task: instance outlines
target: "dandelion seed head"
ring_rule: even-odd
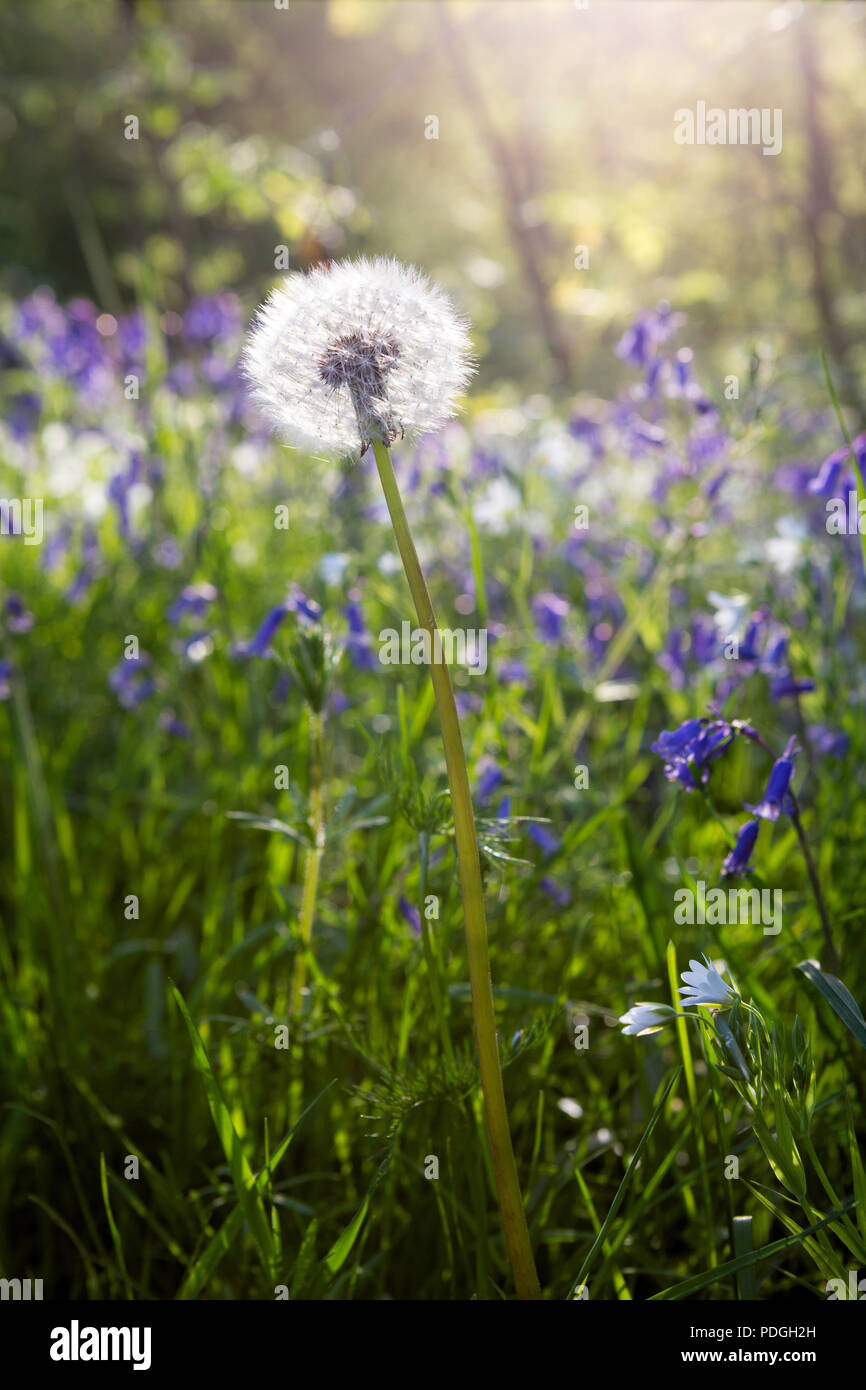
[[[279,437],[294,447],[333,457],[355,454],[373,438],[388,442],[436,429],[454,415],[456,402],[473,372],[467,326],[444,293],[421,272],[389,258],[361,259],[318,266],[308,273],[294,272],[286,277],[259,310],[247,338],[242,364],[258,407]]]

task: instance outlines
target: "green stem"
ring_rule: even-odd
[[[322,714],[311,709],[310,714],[310,759],[308,799],[309,803],[309,822],[314,844],[306,851],[300,920],[301,946],[295,957],[290,1004],[290,1016],[294,1018],[300,1011],[307,970],[307,955],[312,937],[321,860],[324,846],[324,809],[322,791]]]
[[[791,791],[793,809],[791,818],[805,861],[808,875],[817,907],[830,969],[838,976],[841,972],[841,962],[832,937],[827,910],[813,857],[801,823],[798,802]]]
[[[496,1185],[508,1253],[519,1299],[539,1299],[541,1295],[513,1153],[498,1048],[480,865],[466,761],[448,665],[432,661],[430,670],[442,731],[454,822],[479,1066]],[[430,596],[408,524],[388,449],[377,440],[372,445],[395,535],[420,625],[432,634],[437,628]]]

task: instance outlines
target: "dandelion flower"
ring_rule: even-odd
[[[468,382],[470,367],[468,331],[444,294],[416,270],[385,258],[318,267],[308,274],[291,274],[261,309],[247,339],[243,366],[259,405],[279,435],[291,445],[332,457],[372,449],[418,620],[425,629],[436,631],[435,613],[404,508],[388,447],[399,437],[436,429],[454,413],[456,401]],[[457,708],[447,664],[432,663],[430,674],[440,719],[451,798],[481,1084],[503,1229],[518,1298],[535,1300],[541,1296],[511,1139],[498,1050],[483,889],[471,793]],[[313,913],[309,913],[303,940],[309,946]],[[316,860],[311,881],[313,902],[319,867]]]
[[[735,997],[733,992],[725,982],[708,957],[704,955],[704,965],[695,960],[690,960],[690,970],[681,973],[681,977],[685,984],[679,991],[683,1005],[698,1005],[702,1004],[725,1006],[732,1004]]]
[[[666,1023],[673,1012],[668,1006],[644,1002],[637,1002],[624,1015],[620,1016],[619,1021],[623,1026],[622,1031],[624,1035],[634,1035],[638,1036],[647,1035],[660,1030]]]
[[[467,327],[445,294],[418,270],[388,257],[322,264],[308,273],[290,273],[259,310],[248,335],[242,363],[256,402],[276,433],[289,445],[335,458],[363,451],[372,439],[388,445],[402,437],[436,429],[455,413],[455,402],[466,387],[472,370]]]

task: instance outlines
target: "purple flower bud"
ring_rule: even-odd
[[[749,862],[759,831],[759,822],[755,820],[749,820],[739,830],[734,848],[725,859],[721,871],[723,876],[744,875],[749,871]]]
[[[790,815],[794,808],[788,790],[793,770],[793,758],[797,751],[793,738],[785,749],[785,755],[775,762],[770,774],[763,800],[756,806],[744,802],[745,808],[760,818],[769,820],[773,822],[777,821],[780,814]]]
[[[558,907],[567,907],[571,901],[571,894],[569,890],[548,876],[544,876],[540,881],[540,886],[554,902]]]
[[[234,651],[234,656],[263,658],[268,654],[273,636],[289,610],[287,604],[278,604],[270,610],[254,635],[249,641],[236,644]]]
[[[484,804],[503,781],[503,771],[491,757],[483,757],[479,764],[479,775],[476,787],[476,797],[479,804]]]
[[[532,601],[532,611],[537,625],[539,637],[543,640],[553,642],[561,641],[564,623],[569,611],[569,606],[567,601],[553,593],[548,592],[536,595]]]
[[[528,830],[529,837],[540,847],[545,857],[550,857],[559,849],[561,842],[559,838],[554,835],[542,825],[530,824]]]
[[[421,937],[421,920],[419,911],[414,905],[410,903],[406,897],[401,895],[398,901],[400,911],[404,918],[408,923],[415,937]]]

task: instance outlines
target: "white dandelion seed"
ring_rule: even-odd
[[[295,272],[287,276],[262,305],[249,332],[242,362],[255,401],[275,432],[289,445],[335,458],[360,451],[375,437],[387,445],[404,436],[435,430],[454,415],[456,399],[463,393],[473,370],[466,322],[456,313],[447,295],[420,271],[387,257],[320,265],[307,273]]]
[[[704,965],[694,959],[690,961],[690,970],[681,973],[681,979],[686,983],[679,991],[684,1006],[705,1004],[725,1006],[731,1004],[736,996],[724,981],[712,962],[704,955]]]
[[[624,1015],[620,1016],[619,1021],[623,1026],[622,1031],[624,1035],[647,1035],[657,1031],[666,1024],[673,1013],[669,1006],[637,1001]]]

